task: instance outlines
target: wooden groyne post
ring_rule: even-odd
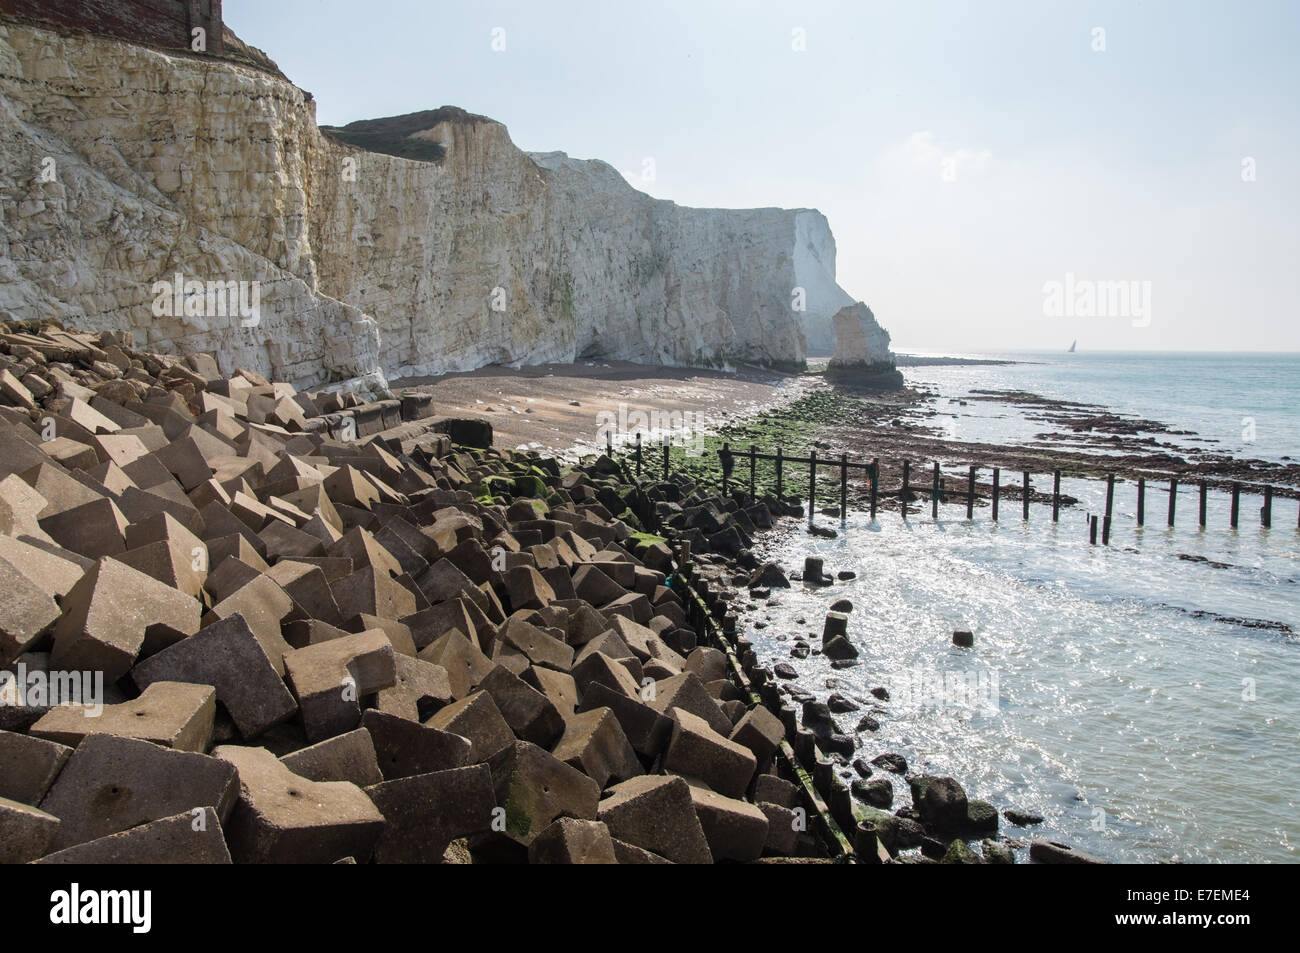
[[[1000,485],[1000,468],[994,467],[992,480],[991,517],[994,522],[998,521]]]
[[[1230,525],[1233,530],[1238,528],[1239,519],[1240,497],[1241,486],[1239,482],[1233,482],[1232,487]]]
[[[1145,520],[1145,478],[1139,476],[1137,490],[1137,527],[1143,527]]]
[[[816,454],[816,449],[811,449],[809,457],[809,524],[812,525],[815,513],[815,499],[816,465],[817,461]]]
[[[751,505],[754,501],[756,488],[755,476],[756,470],[756,459],[757,449],[755,445],[751,444],[749,451],[749,494]]]
[[[970,465],[969,472],[967,494],[967,519],[972,521],[975,496],[976,477],[977,467],[974,465]]]
[[[910,461],[904,459],[903,464],[902,483],[900,495],[900,504],[902,512],[905,518],[907,514],[907,505],[909,492],[910,470]]]
[[[873,458],[871,466],[870,509],[870,517],[874,521],[877,514],[877,504],[879,473],[879,458]]]
[[[776,479],[776,494],[779,499],[783,499],[783,450],[779,446],[776,451],[775,463]]]
[[[1175,524],[1175,516],[1178,482],[1176,478],[1171,478],[1170,483],[1168,505],[1168,526],[1172,528]]]
[[[1029,520],[1030,493],[1030,475],[1028,471],[1022,471],[1022,518],[1025,522]]]
[[[1105,504],[1104,518],[1102,526],[1102,533],[1103,545],[1109,545],[1110,532],[1112,521],[1115,475],[1109,472],[1107,482],[1107,488]]]
[[[841,523],[845,522],[847,518],[847,488],[848,470],[847,455],[842,453],[840,457],[840,513]]]
[[[1261,525],[1265,528],[1271,528],[1272,516],[1272,504],[1273,490],[1272,486],[1265,486],[1264,491],[1264,502],[1261,511]]]
[[[1208,489],[1206,480],[1199,481],[1199,526],[1201,530],[1205,530],[1207,523],[1207,499]]]
[[[1053,473],[1052,519],[1053,523],[1059,522],[1060,492],[1060,469],[1055,469]]]
[[[932,507],[932,518],[937,519],[938,517],[940,485],[940,463],[936,460],[933,466],[933,482],[931,499]]]

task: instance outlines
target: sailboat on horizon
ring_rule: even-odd
[[[1075,353],[1077,344],[1077,339],[1073,341],[1068,350],[1067,353]]]

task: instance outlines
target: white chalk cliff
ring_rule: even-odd
[[[273,73],[197,55],[167,53],[122,41],[0,20],[0,319],[54,318],[84,328],[129,330],[145,350],[213,352],[226,373],[240,365],[305,387],[380,371],[390,377],[431,374],[497,363],[535,363],[592,357],[685,365],[798,361],[832,346],[831,316],[853,300],[835,283],[835,247],[826,218],[814,210],[686,208],[637,192],[607,163],[520,151],[500,123],[449,108],[395,120],[405,140],[440,146],[436,162],[365,151],[317,128],[311,96]],[[260,282],[260,321],[248,328],[237,314],[155,314],[155,282],[185,279]],[[796,288],[803,288],[804,312],[791,308]]]

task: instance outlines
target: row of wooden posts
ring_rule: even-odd
[[[878,503],[879,457],[869,462],[850,462],[845,454],[819,460],[814,448],[806,458],[785,456],[779,446],[774,455],[759,452],[752,444],[747,451],[731,451],[737,462],[748,460],[748,488],[751,499],[756,495],[756,466],[758,461],[772,461],[775,466],[775,490],[778,497],[783,497],[785,463],[808,467],[809,524],[814,523],[818,466],[839,470],[840,513],[842,521],[847,515],[848,476],[851,469],[862,469],[870,481],[869,507],[872,520],[877,516]],[[1109,545],[1115,492],[1115,474],[1108,474],[1104,515],[1090,515],[1088,522],[1089,542],[1096,545],[1100,530],[1102,545]],[[933,462],[930,496],[932,518],[938,519],[939,504],[947,498],[961,498],[945,487],[938,460]],[[970,464],[965,495],[966,519],[973,519],[976,496],[976,478],[979,467]],[[911,490],[911,462],[905,459],[902,463],[900,506],[905,517]],[[1001,490],[1001,467],[992,467],[991,520],[998,521]],[[1263,503],[1260,512],[1261,527],[1271,529],[1274,487],[1262,486]],[[1021,517],[1027,521],[1030,515],[1031,484],[1029,471],[1021,471]],[[1136,526],[1144,526],[1146,521],[1146,478],[1138,477]],[[1231,489],[1230,527],[1236,529],[1239,524],[1242,484],[1234,482]],[[1174,527],[1179,480],[1171,477],[1168,492],[1167,526]],[[1204,479],[1197,483],[1199,494],[1199,526],[1206,529],[1208,486]],[[1061,470],[1053,470],[1052,521],[1059,522]],[[636,435],[634,453],[637,479],[641,479],[644,463],[643,443],[639,431]],[[662,442],[662,479],[667,480],[670,472],[669,441]],[[724,495],[728,490],[728,478],[724,473],[722,483]],[[607,438],[607,452],[613,456],[612,438]]]

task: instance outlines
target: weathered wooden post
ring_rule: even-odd
[[[994,522],[998,521],[1000,486],[1000,468],[994,466],[993,473],[992,492],[991,505],[992,509],[991,516]]]
[[[1178,482],[1176,478],[1171,478],[1170,484],[1168,506],[1168,526],[1172,528],[1175,524],[1175,519],[1176,501]]]
[[[613,454],[612,433],[607,430],[606,435],[607,444],[606,455],[612,459],[613,458]]]
[[[1060,470],[1058,469],[1053,471],[1052,519],[1054,523],[1059,522],[1060,492]]]
[[[848,472],[847,455],[842,453],[840,459],[840,467],[841,471],[840,482],[840,514],[841,522],[845,522],[847,515],[847,478]]]
[[[775,469],[776,471],[776,494],[779,500],[782,499],[783,487],[783,450],[779,446],[776,451]]]
[[[975,496],[976,477],[977,467],[974,465],[970,465],[969,470],[967,494],[967,517],[968,521],[973,519],[973,511]]]
[[[937,520],[939,503],[940,477],[940,463],[936,460],[933,467],[933,477],[932,496],[931,500],[932,506],[932,518]]]
[[[816,450],[811,448],[809,458],[809,524],[812,525],[815,512],[815,484],[816,458]]]
[[[638,430],[636,434],[636,471],[638,481],[641,477],[642,473],[642,441],[641,434]]]
[[[756,456],[757,450],[755,445],[751,444],[749,452],[749,494],[751,505],[754,501],[756,487],[755,483],[756,465]]]
[[[1261,512],[1261,523],[1264,528],[1271,528],[1271,517],[1273,490],[1272,485],[1266,485],[1264,489],[1264,503]]]
[[[1022,519],[1027,522],[1029,518],[1030,496],[1031,491],[1030,484],[1030,475],[1028,471],[1022,471]]]
[[[1090,534],[1089,539],[1091,545],[1095,546],[1097,543],[1098,517],[1094,515],[1089,517]]]
[[[1145,520],[1145,478],[1139,476],[1137,490],[1137,527],[1143,527]]]
[[[1232,483],[1232,493],[1230,522],[1231,528],[1238,529],[1240,496],[1241,486],[1239,482]]]
[[[663,479],[665,482],[669,480],[670,468],[669,460],[670,454],[670,438],[665,435],[662,450],[662,461]]]
[[[1114,473],[1108,473],[1107,488],[1104,517],[1102,529],[1103,545],[1109,545],[1109,539],[1112,520],[1115,478]]]
[[[1200,529],[1205,530],[1207,523],[1207,483],[1204,479],[1199,482],[1199,523]]]
[[[906,518],[907,512],[907,500],[909,493],[910,461],[905,459],[903,462],[902,486],[900,496],[900,504],[902,513]]]
[[[870,514],[873,521],[875,520],[877,512],[877,502],[879,475],[879,458],[874,458],[871,467],[870,506]]]

